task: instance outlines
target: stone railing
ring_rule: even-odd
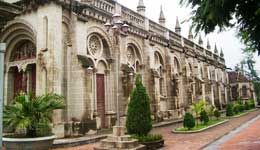
[[[170,40],[174,41],[178,41],[176,42],[181,43],[181,36],[176,33],[172,31],[171,32],[170,30],[169,35]]]
[[[115,12],[115,4],[102,0],[85,0],[81,1],[84,3],[84,2],[89,4],[104,11],[108,12],[112,14]]]
[[[145,28],[145,17],[132,10],[127,8],[123,6],[122,7],[122,11],[121,14],[122,12],[121,16],[122,14],[122,19],[137,27],[144,28]]]
[[[149,20],[149,30],[159,35],[164,35],[165,31],[166,33],[166,28],[163,27],[157,23],[152,21],[153,20]]]

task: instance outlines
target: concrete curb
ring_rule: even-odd
[[[171,131],[173,132],[171,133],[182,134],[189,134],[202,132],[209,129],[223,124],[229,121],[230,120],[224,120],[222,121],[217,123],[204,128],[194,131],[176,131],[175,129]]]

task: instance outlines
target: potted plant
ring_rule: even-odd
[[[47,94],[40,96],[35,97],[30,94],[20,93],[15,99],[13,103],[10,105],[5,106],[4,111],[3,118],[4,128],[12,132],[13,133],[3,138],[3,143],[7,150],[12,149],[27,150],[31,149],[36,150],[46,150],[50,149],[55,138],[51,131],[51,124],[50,126],[52,120],[53,110],[59,109],[63,109],[64,107],[63,97],[56,94]]]

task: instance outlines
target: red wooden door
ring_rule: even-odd
[[[105,87],[104,78],[104,74],[96,74],[96,88],[97,104],[97,111],[101,118],[101,128],[104,128],[105,126]]]
[[[21,92],[21,91],[26,92],[26,89],[23,82],[24,82],[23,75],[24,77],[23,72],[20,72],[16,69],[14,72],[14,96],[15,96]]]
[[[36,93],[35,94],[36,90],[36,65],[33,65],[31,73],[31,81],[32,79],[31,84],[32,84],[31,87],[31,91],[34,97]]]

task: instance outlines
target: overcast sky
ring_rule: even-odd
[[[224,59],[225,57],[227,67],[231,67],[232,68],[238,63],[239,63],[243,56],[242,52],[241,50],[244,46],[236,36],[236,29],[229,29],[229,30],[219,33],[217,31],[206,36],[202,33],[202,37],[204,42],[204,47],[206,47],[207,39],[208,38],[210,42],[212,51],[216,42],[217,46],[217,47],[220,53],[220,49],[222,48],[224,53]],[[189,18],[191,10],[191,9],[184,6],[183,7],[179,4],[179,0],[144,0],[144,1],[146,8],[146,16],[151,19],[157,22],[158,22],[159,15],[160,11],[160,6],[162,5],[164,13],[166,20],[166,27],[174,31],[175,24],[177,15],[178,17],[180,22],[181,22]],[[131,9],[136,11],[136,8],[139,0],[117,0],[118,2]],[[188,35],[189,28],[190,24],[189,22],[184,22],[186,23],[181,24],[182,29],[182,33],[181,34],[185,37],[189,36]],[[259,70],[260,66],[260,61],[257,62],[257,64],[256,69]],[[198,41],[198,37],[196,37],[196,42]],[[256,60],[258,59],[259,61],[259,55]]]

